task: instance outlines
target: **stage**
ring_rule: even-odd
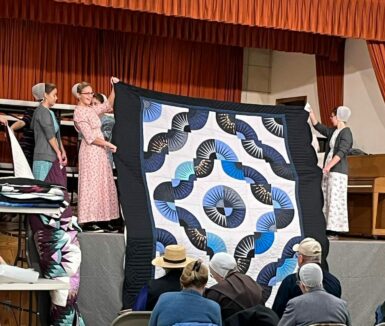
[[[124,238],[122,234],[104,234],[82,233],[79,237],[82,253],[81,278],[79,296],[79,308],[85,320],[86,325],[103,326],[109,325],[122,307],[123,259],[125,251]],[[347,301],[352,320],[352,325],[363,326],[374,324],[374,313],[377,306],[385,300],[385,279],[383,275],[385,268],[385,241],[357,239],[334,240],[330,241],[330,251],[328,259],[330,271],[341,280],[343,298]]]

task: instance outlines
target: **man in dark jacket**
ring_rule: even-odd
[[[282,282],[279,288],[273,304],[272,308],[277,314],[281,318],[285,310],[287,303],[292,299],[303,294],[300,288],[297,284],[298,279],[296,274],[290,274]],[[308,263],[315,263],[319,265],[321,264],[321,260],[322,250],[319,242],[312,238],[305,238],[300,244],[296,244],[292,249],[298,253],[298,265],[300,267]],[[334,275],[323,269],[323,286],[325,291],[341,299],[341,286],[339,280]]]
[[[237,263],[232,255],[225,253],[218,253],[214,255],[209,264],[211,274],[218,283],[206,290],[204,295],[208,298],[217,302],[221,307],[221,312],[223,321],[235,313],[260,304],[264,304],[262,296],[262,288],[250,277],[237,271]]]

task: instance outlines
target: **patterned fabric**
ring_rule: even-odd
[[[64,211],[60,217],[56,218],[44,215],[36,216],[31,216],[29,220],[39,257],[39,264],[42,276],[46,278],[56,279],[70,283],[70,290],[50,291],[52,304],[51,309],[51,325],[59,326],[70,325],[84,325],[83,321],[77,306],[77,296],[79,285],[81,254],[79,244],[77,238],[78,229],[76,218],[72,214],[72,209],[69,205]],[[57,160],[49,172],[45,179],[46,182],[58,184],[66,186],[66,172],[64,167],[62,170]],[[68,203],[69,200],[68,191],[65,191],[65,198]]]
[[[101,221],[108,221],[119,217],[117,193],[111,166],[108,160],[107,150],[103,147],[91,143],[97,138],[104,138],[101,129],[101,123],[99,115],[110,110],[108,105],[103,104],[96,107],[86,107],[76,106],[74,114],[74,120],[76,128],[82,135],[81,144],[79,154],[78,207],[78,212],[79,222],[83,223]]]
[[[272,293],[271,301],[281,281],[296,268],[296,257],[292,247],[304,236],[311,235],[322,243],[325,256],[328,252],[321,198],[321,172],[317,165],[316,155],[311,145],[311,136],[306,113],[301,107],[283,107],[246,105],[182,97],[152,92],[119,83],[115,85],[116,97],[114,110],[116,119],[113,134],[113,142],[119,147],[114,159],[117,168],[120,199],[127,229],[126,275],[123,294],[124,307],[129,308],[140,289],[153,275],[150,260],[163,252],[165,245],[179,243],[185,246],[189,256],[199,257],[207,262],[216,252],[227,252],[232,254],[236,260],[240,271],[247,274]]]
[[[346,174],[335,172],[330,172],[323,175],[322,184],[322,188],[324,195],[324,206],[323,210],[327,223],[327,230],[338,232],[349,232],[347,201],[347,191],[348,177]],[[342,129],[336,129],[331,138],[329,143],[330,149],[325,162],[325,166],[332,160],[335,143],[338,135]]]

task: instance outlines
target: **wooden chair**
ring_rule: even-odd
[[[152,311],[129,311],[120,315],[115,319],[113,321],[111,325],[112,326],[131,326],[129,325],[136,326],[148,326],[149,321],[151,316]]]

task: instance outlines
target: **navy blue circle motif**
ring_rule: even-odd
[[[218,225],[223,227],[230,228],[234,228],[239,226],[244,220],[246,212],[246,207],[242,199],[238,193],[233,189],[229,187],[223,185],[219,185],[212,188],[206,193],[203,199],[203,207],[205,212],[209,219]]]

